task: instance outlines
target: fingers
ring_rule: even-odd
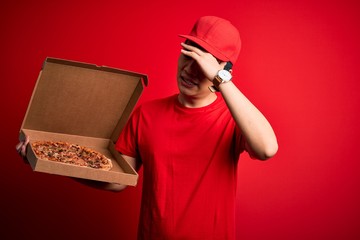
[[[184,55],[192,58],[196,61],[201,65],[208,64],[218,64],[217,60],[213,55],[206,51],[198,48],[198,47],[190,45],[185,43],[181,43],[181,44],[183,47],[183,49],[181,49],[182,54],[184,54]]]
[[[195,45],[195,46],[184,43],[180,43],[183,48],[181,51],[184,55],[193,59],[197,62],[203,73],[205,77],[211,81],[219,70],[223,68],[222,67],[221,64],[225,65],[225,63],[223,63],[217,59],[210,53],[202,49]]]
[[[198,56],[195,52],[185,49],[181,49],[181,53],[186,56],[192,58],[196,60],[196,59]]]
[[[21,157],[24,158],[25,158],[26,154],[26,144],[25,146],[24,142],[21,142],[16,145],[16,150]]]
[[[30,137],[26,136],[24,141],[19,142],[16,146],[16,151],[23,157],[27,156],[26,155],[26,148],[29,142],[29,138]]]
[[[20,150],[23,144],[23,142],[19,142],[16,146],[16,151],[19,152],[20,152]]]
[[[26,146],[28,145],[23,144],[21,148],[21,155],[24,156],[26,155]]]
[[[28,135],[26,135],[25,140],[25,145],[27,145],[29,143],[30,139]]]
[[[203,53],[203,51],[196,47],[185,43],[183,41],[181,44],[184,49],[181,50],[185,50],[189,51],[194,52],[199,55],[202,53]]]

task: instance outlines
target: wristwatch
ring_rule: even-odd
[[[209,87],[210,91],[214,92],[219,91],[219,85],[223,83],[225,83],[231,81],[232,77],[231,72],[225,69],[221,69],[223,70],[219,70],[217,74],[213,80],[213,86],[211,86]]]

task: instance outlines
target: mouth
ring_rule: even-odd
[[[191,80],[190,79],[183,76],[180,76],[181,80],[181,84],[186,87],[190,88],[194,86],[199,85],[197,83]]]

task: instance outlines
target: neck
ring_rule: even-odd
[[[183,94],[180,93],[178,96],[178,99],[181,104],[186,107],[191,108],[198,108],[207,106],[214,102],[217,98],[217,95],[215,94],[209,94],[208,96],[204,97],[197,97],[187,96]]]

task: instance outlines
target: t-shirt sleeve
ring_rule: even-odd
[[[138,131],[137,133],[140,113],[140,107],[137,107],[132,114],[129,119],[125,126],[121,132],[114,148],[122,154],[139,159],[138,148],[137,139]]]

